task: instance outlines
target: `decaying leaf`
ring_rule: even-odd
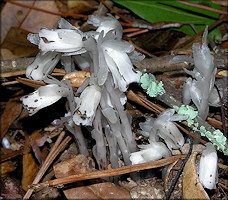
[[[80,87],[82,83],[83,83],[86,78],[90,77],[90,72],[84,71],[74,71],[76,72],[72,72],[67,74],[63,77],[63,80],[69,80],[73,88],[74,87]]]
[[[14,171],[16,168],[14,163],[10,160],[2,163],[0,163],[1,174],[1,178],[2,178],[6,177],[8,173]]]
[[[58,189],[56,188],[45,188],[41,189],[41,190],[37,192],[33,195],[34,199],[54,199],[58,197],[59,195],[60,194]]]
[[[27,38],[27,34],[28,36],[29,32],[20,28],[15,27],[11,27],[4,40],[2,44],[2,48],[5,49],[6,49],[10,52],[6,54],[4,50],[3,53],[1,56],[2,59],[5,60],[16,58],[25,57],[35,56],[39,51],[37,47],[38,46],[36,46],[28,41]]]
[[[44,163],[43,162],[42,155],[40,150],[39,147],[43,146],[46,141],[50,142],[51,141],[49,136],[47,135],[45,135],[39,139],[35,140],[32,139],[32,137],[30,137],[30,143],[33,151],[36,157],[40,164]]]
[[[23,197],[25,193],[22,189],[18,184],[16,180],[9,177],[6,177],[8,178],[4,179],[1,189],[1,195],[5,197],[5,199],[22,199],[22,197]]]
[[[22,183],[22,187],[26,192],[28,189],[28,185],[32,184],[33,181],[38,168],[38,166],[36,160],[36,159],[30,150],[30,137],[34,140],[41,138],[43,136],[38,132],[40,131],[36,130],[30,135],[25,131],[25,143],[23,159],[23,172]],[[43,148],[41,154],[47,154],[47,148]],[[44,156],[46,155],[41,155]]]
[[[19,100],[22,95],[23,91],[18,91],[14,96],[16,97],[13,97],[9,100],[3,113],[1,117],[1,136],[0,141],[2,141],[2,140],[9,128],[11,124],[19,115],[21,113],[22,105],[21,101]]]
[[[78,14],[87,13],[87,12],[95,9],[96,8],[92,6],[98,3],[97,2],[92,0],[88,1],[89,0],[83,1],[85,0],[68,0],[67,3],[67,4],[69,11],[67,12],[72,13]]]
[[[182,198],[185,199],[210,199],[208,195],[204,189],[198,178],[198,174],[197,176],[195,161],[196,161],[196,156],[198,153],[199,152],[194,152],[190,157],[187,162],[184,168],[183,173],[183,183],[182,181],[183,187],[182,186],[183,190]]]
[[[5,40],[4,39],[7,34],[7,33],[12,26],[17,27],[19,27],[30,32],[37,33],[40,29],[42,27],[51,28],[49,29],[54,28],[55,25],[60,18],[60,16],[53,15],[51,14],[38,11],[12,4],[7,2],[1,12],[1,19],[3,23],[1,25],[1,40]],[[55,1],[27,1],[22,0],[16,2],[19,3],[26,5],[44,9],[50,11],[54,12],[58,12],[57,5],[56,7]]]
[[[130,199],[130,196],[128,192],[112,183],[108,182],[104,182],[103,180],[99,180],[99,183],[93,182],[95,181],[90,182],[86,182],[86,186],[82,186],[84,182],[79,182],[75,184],[69,188],[69,187],[63,190],[65,195],[68,199]],[[70,175],[86,173],[91,172],[95,170],[91,165],[93,165],[93,161],[91,164],[91,160],[89,160],[83,155],[81,154],[71,159],[55,165],[54,168],[55,176],[58,178],[62,178]]]

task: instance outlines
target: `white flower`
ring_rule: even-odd
[[[98,27],[96,31],[96,32],[100,32],[104,31],[104,35],[106,35],[109,31],[114,30],[115,32],[115,39],[121,40],[123,32],[122,26],[121,25],[118,20],[113,17],[112,15],[106,16],[98,16],[90,15],[87,22],[88,24],[92,24],[97,27]]]
[[[142,150],[130,154],[130,159],[133,165],[134,164],[138,164],[143,163],[150,162],[158,160],[162,158],[166,158],[171,156],[171,153],[167,147],[161,142],[154,142],[150,141],[150,144],[146,145],[139,145],[139,146]]]
[[[154,132],[159,131],[158,133],[160,137],[164,139],[167,145],[170,150],[180,148],[184,143],[184,137],[176,126],[172,121],[186,120],[186,116],[180,115],[174,115],[175,110],[173,109],[167,109],[162,113],[161,113],[155,121],[153,126]]]
[[[41,53],[38,53],[35,59],[32,64],[29,65],[26,70],[26,77],[33,80],[41,81],[51,73],[58,62],[60,58],[60,53],[54,52],[47,52],[47,53],[42,55]]]
[[[65,29],[51,29],[42,28],[39,32],[37,37],[37,34],[29,34],[28,36],[28,40],[32,41],[31,42],[39,45],[39,49],[43,52],[51,51],[64,52],[74,52],[78,51],[81,53],[84,46],[83,43],[83,39],[82,41],[83,36],[80,31],[75,30]],[[39,40],[36,38],[39,37]]]
[[[207,39],[208,29],[208,25],[205,29],[203,36],[202,42],[202,46],[201,48],[199,43],[194,43],[192,47],[193,51],[193,56],[195,67],[196,70],[200,72],[204,77],[210,78],[213,73],[214,69],[215,71],[214,61],[214,57],[210,54],[210,50],[207,45]]]
[[[208,143],[207,142],[206,147],[202,152],[202,155],[200,159],[199,166],[199,179],[201,183],[205,188],[210,189],[215,189],[216,187],[216,183],[218,182],[217,165],[218,160],[217,153],[212,143]]]
[[[32,93],[21,98],[23,105],[29,112],[29,114],[30,116],[35,114],[36,113],[41,109],[50,105],[56,102],[62,97],[64,97],[68,95],[69,91],[69,89],[65,86],[63,84],[59,85],[55,84],[48,84],[50,85],[42,86]]]
[[[103,52],[105,59],[107,65],[109,70],[112,74],[114,81],[115,87],[119,87],[120,91],[124,92],[126,91],[129,84],[135,82],[139,82],[140,78],[140,75],[136,72],[135,72],[132,64],[127,54],[128,53],[132,52],[134,50],[134,46],[126,42],[124,42],[113,40],[107,40],[102,43],[101,48]]]
[[[91,126],[92,124],[93,118],[94,120],[96,110],[101,98],[101,88],[95,85],[91,85],[86,87],[81,94],[74,114],[73,115],[73,121],[78,125],[82,124],[83,125]]]

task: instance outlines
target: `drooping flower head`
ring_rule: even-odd
[[[124,42],[113,40],[105,40],[101,45],[102,52],[104,56],[106,64],[107,64],[109,70],[112,74],[112,76],[114,80],[115,87],[119,87],[120,91],[124,92],[126,91],[129,84],[135,82],[139,82],[140,77],[138,73],[135,71],[133,66],[127,53],[131,53],[134,49],[134,46],[126,42]]]
[[[94,118],[95,116],[96,110],[101,98],[101,89],[99,86],[95,85],[90,85],[85,88],[81,94],[75,111],[73,115],[73,121],[78,125],[82,124],[83,125],[91,126]]]
[[[76,54],[87,52],[84,48],[83,39],[83,37],[85,37],[84,33],[79,30],[75,27],[73,27],[70,23],[63,19],[62,18],[59,22],[59,27],[62,29],[53,29],[41,28],[38,34],[28,34],[28,40],[32,43],[38,45],[39,49],[43,52],[54,51],[59,52],[68,53],[67,55],[78,55]]]
[[[104,31],[104,35],[106,35],[109,31],[114,30],[115,34],[115,39],[120,40],[122,39],[123,30],[121,25],[118,20],[113,17],[112,15],[104,16],[98,16],[90,15],[87,21],[88,24],[92,24],[97,27],[98,27],[96,31],[97,32],[102,33],[100,32]]]
[[[29,112],[29,115],[33,115],[39,111],[39,110],[52,104],[56,102],[61,98],[67,96],[69,92],[69,88],[68,88],[63,84],[59,85],[55,84],[48,84],[50,85],[42,86],[32,93],[29,94],[21,98],[23,105]]]
[[[187,119],[187,116],[183,115],[174,115],[175,110],[173,109],[166,109],[165,111],[161,113],[155,121],[153,125],[153,131],[156,132],[158,131],[158,135],[162,138],[163,138],[165,142],[170,150],[175,149],[177,149],[183,146],[184,142],[184,137],[176,126],[172,121],[176,121],[185,120]]]
[[[42,81],[51,73],[58,62],[60,58],[60,54],[57,52],[48,52],[45,54],[38,53],[35,59],[32,64],[29,65],[26,70],[26,77],[33,80]]]

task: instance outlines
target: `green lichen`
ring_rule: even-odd
[[[152,74],[148,74],[146,73],[142,75],[142,73],[141,72],[137,72],[141,75],[139,83],[143,89],[145,89],[147,94],[151,97],[155,97],[159,95],[161,95],[165,93],[165,90],[164,90],[162,81],[160,81],[156,80],[155,76]]]
[[[207,137],[209,141],[213,143],[214,146],[218,146],[217,147],[218,150],[222,150],[226,156],[227,154],[228,156],[228,148],[225,146],[227,146],[226,141],[227,139],[226,138],[220,130],[215,130],[212,134],[209,130],[208,132],[204,126],[202,126],[201,125],[200,130],[196,129],[199,131],[200,131],[201,135]]]
[[[186,105],[188,106],[183,105],[179,108],[177,109],[179,110],[176,110],[178,114],[187,115],[188,115],[188,119],[186,120],[188,124],[189,128],[194,122],[194,121],[193,119],[198,115],[198,111],[195,111],[193,108],[193,107]]]

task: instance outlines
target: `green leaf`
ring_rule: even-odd
[[[217,13],[186,5],[174,0],[170,1],[166,0],[161,1],[155,0],[147,0],[149,1],[141,0],[115,0],[113,1],[129,9],[139,16],[145,20],[152,23],[163,21],[170,21],[179,22],[185,24],[180,28],[174,30],[178,30],[190,35],[195,35],[195,33],[189,24],[190,21],[195,27],[198,32],[203,31],[206,25],[210,25],[216,22],[220,15]],[[194,3],[202,3],[207,6],[217,9],[221,9],[221,7],[207,0],[202,1],[194,1]],[[215,34],[216,39],[220,39],[221,35],[219,29],[217,28],[211,31],[209,35],[209,39],[212,39]]]

